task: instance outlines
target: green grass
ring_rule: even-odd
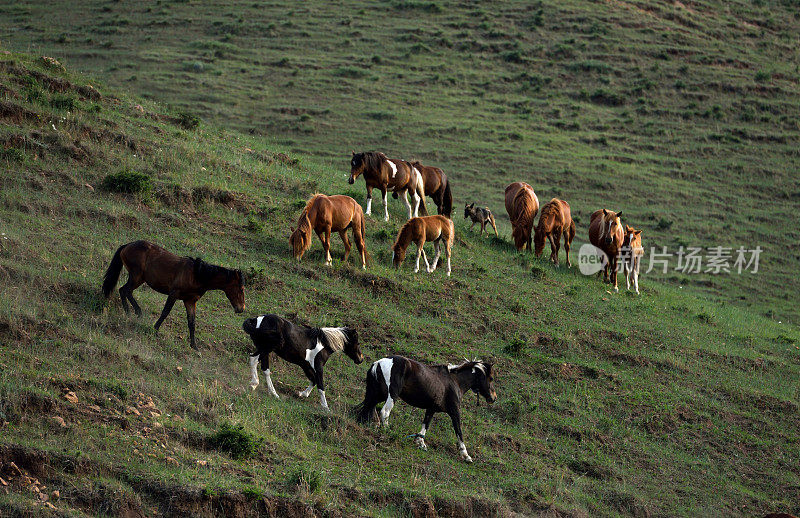
[[[0,8],[0,40],[15,49],[49,54],[127,91],[175,106],[186,114],[259,135],[279,149],[314,159],[339,179],[347,172],[350,150],[378,149],[396,157],[415,158],[443,167],[453,181],[456,205],[474,201],[491,205],[503,226],[508,224],[502,205],[503,188],[512,181],[528,180],[544,202],[554,196],[569,200],[578,223],[578,240],[585,241],[589,214],[600,207],[625,210],[628,224],[644,229],[644,246],[676,250],[681,246],[763,246],[759,275],[691,275],[651,272],[650,278],[700,289],[715,299],[735,303],[781,321],[797,322],[798,310],[791,296],[800,289],[796,275],[798,231],[794,228],[800,192],[797,149],[800,142],[800,63],[796,54],[800,22],[791,1],[705,0],[683,4],[670,2],[510,1],[484,6],[469,3],[421,2],[275,2],[265,5],[227,0],[198,8],[197,2],[164,2],[158,5],[79,2],[10,4]],[[345,187],[339,180],[331,185],[335,192]]]
[[[77,92],[88,80],[18,54],[0,55],[0,100],[10,107],[0,126],[0,141],[19,152],[0,156],[0,461],[14,460],[53,489],[60,489],[62,511],[118,514],[126,507],[163,515],[215,510],[261,496],[283,506],[297,501],[350,514],[392,517],[432,505],[440,514],[468,501],[472,514],[509,509],[532,515],[552,506],[557,511],[616,517],[616,515],[753,515],[779,510],[798,513],[800,331],[781,316],[791,315],[789,300],[767,294],[772,283],[787,295],[796,281],[791,277],[792,258],[784,259],[787,270],[752,277],[714,279],[716,295],[684,283],[643,276],[641,297],[606,293],[606,285],[512,249],[507,221],[501,222],[501,238],[481,238],[458,218],[452,278],[389,268],[390,245],[403,214],[402,203],[390,200],[391,222],[368,219],[368,248],[374,260],[366,272],[340,261],[342,245],[334,239],[334,267],[325,268],[317,241],[299,264],[290,257],[288,230],[311,192],[362,192],[345,185],[347,152],[351,146],[400,150],[407,140],[420,142],[420,156],[454,167],[476,155],[490,162],[478,162],[453,172],[460,186],[459,202],[470,196],[501,206],[498,192],[518,171],[540,171],[541,193],[558,189],[574,206],[584,224],[598,190],[587,189],[587,179],[610,185],[628,181],[654,198],[634,206],[630,189],[608,189],[608,203],[651,223],[663,243],[680,227],[683,236],[715,236],[725,223],[738,229],[753,214],[753,233],[796,204],[790,196],[751,212],[744,192],[752,194],[753,184],[795,189],[791,175],[776,172],[793,163],[789,143],[769,143],[757,159],[766,175],[733,182],[740,170],[721,165],[752,163],[719,140],[703,159],[699,149],[673,156],[666,138],[614,139],[612,128],[586,130],[618,109],[575,98],[557,97],[546,107],[531,100],[520,106],[572,114],[567,122],[584,128],[576,136],[564,127],[505,123],[513,100],[523,95],[480,89],[485,93],[474,114],[437,118],[433,103],[460,113],[458,92],[481,78],[439,71],[461,87],[427,92],[418,105],[391,118],[426,124],[406,124],[379,142],[387,118],[364,117],[376,124],[339,132],[332,119],[352,117],[355,105],[274,110],[274,120],[308,114],[332,124],[306,135],[300,126],[282,133],[277,126],[266,127],[271,138],[206,123],[185,125],[180,113],[112,87],[93,82],[103,96],[93,101]],[[119,244],[145,237],[181,254],[241,268],[248,273],[247,316],[273,311],[317,325],[349,324],[358,328],[368,363],[356,367],[343,354],[326,366],[330,416],[321,413],[315,396],[301,401],[293,394],[306,386],[299,368],[274,360],[272,370],[280,401],[247,387],[249,344],[236,315],[221,292],[209,292],[198,305],[198,353],[188,348],[184,314],[177,307],[157,336],[151,329],[165,298],[144,287],[135,293],[146,314],[141,320],[123,314],[117,295],[106,304],[98,294],[103,272]],[[466,356],[495,361],[499,368],[498,401],[493,407],[467,396],[463,405],[464,437],[475,464],[457,461],[455,438],[445,416],[436,416],[421,453],[407,435],[419,431],[420,412],[400,403],[393,412],[389,430],[376,430],[355,424],[348,411],[362,399],[365,365],[391,352],[440,363]],[[152,15],[164,22],[185,17],[193,3],[165,3],[109,23],[94,19],[104,38],[127,34]],[[428,34],[437,24],[453,47],[470,42],[449,32],[473,30],[460,8],[413,7]],[[206,440],[228,422],[257,444],[252,456],[237,460]],[[107,175],[136,171],[153,182],[149,196],[109,192],[99,188]],[[392,102],[400,96],[413,101],[409,84],[374,73],[387,95],[363,107],[363,113],[398,113]],[[263,13],[254,8],[244,21],[220,21],[217,36],[246,49],[243,37]],[[3,513],[42,509],[27,486],[0,494]],[[284,15],[262,27],[264,35],[302,32],[310,17]],[[696,223],[675,201],[712,197],[706,215],[731,215]],[[3,8],[13,23],[34,22],[40,8],[26,3]],[[670,135],[683,147],[716,122],[684,123],[686,133]],[[518,13],[522,26],[554,25],[552,9],[545,5],[542,19]],[[566,41],[537,55],[577,55],[586,50]],[[410,79],[426,72],[418,53],[404,57]],[[752,289],[756,311],[727,302]],[[608,153],[578,137],[608,133]],[[582,28],[605,11],[568,3],[564,9],[585,9]],[[290,63],[307,64],[322,54],[284,52]],[[308,81],[293,75],[295,95],[315,95]],[[71,82],[66,92],[55,92],[44,81],[53,77]],[[352,44],[370,35],[365,27],[346,29]],[[68,110],[52,102],[57,94],[75,99]],[[168,59],[147,44],[142,59]],[[672,177],[652,164],[686,168]],[[696,177],[709,164],[720,165],[715,174]],[[149,80],[155,69],[126,71]],[[248,120],[232,106],[230,123]],[[260,66],[272,66],[279,56],[262,56]],[[64,23],[65,41],[81,41]],[[112,21],[117,3],[99,17]],[[346,94],[329,84],[332,100]],[[735,198],[743,208],[725,212]],[[645,163],[612,160],[623,155]]]

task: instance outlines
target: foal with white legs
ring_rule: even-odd
[[[358,365],[364,360],[359,347],[357,331],[349,327],[327,328],[312,328],[304,326],[298,326],[279,316],[270,314],[247,319],[243,324],[243,329],[251,338],[257,350],[250,355],[251,380],[250,386],[254,391],[259,384],[257,365],[260,359],[268,390],[273,397],[279,397],[272,383],[270,370],[269,355],[273,352],[288,362],[301,366],[311,384],[297,395],[308,398],[315,385],[319,389],[321,407],[329,411],[324,389],[323,368],[329,357],[337,351],[343,351]]]
[[[632,284],[636,294],[640,295],[638,281],[641,259],[644,254],[641,238],[642,230],[635,230],[632,226],[625,225],[625,236],[623,240],[623,244],[620,250],[620,258],[623,263],[623,268],[625,273],[627,290],[631,289]]]
[[[392,247],[393,257],[392,261],[395,268],[399,268],[405,258],[407,249],[411,242],[416,243],[418,248],[414,273],[419,271],[421,257],[425,259],[426,270],[432,273],[436,269],[443,247],[447,261],[447,276],[451,275],[451,251],[454,239],[454,225],[452,220],[440,215],[411,218],[400,230],[396,240]],[[435,253],[432,266],[429,262],[423,248],[426,241],[433,241]]]
[[[391,356],[374,362],[367,374],[364,401],[359,405],[357,419],[364,424],[375,418],[377,405],[383,401],[384,405],[380,412],[380,420],[383,426],[388,426],[388,418],[396,400],[399,398],[415,407],[426,410],[421,430],[416,436],[415,442],[420,449],[428,450],[424,440],[433,415],[438,412],[446,412],[450,417],[457,437],[459,455],[465,462],[473,462],[464,443],[461,429],[460,404],[465,394],[471,390],[483,396],[489,403],[493,403],[497,398],[493,383],[494,375],[492,364],[476,361],[466,361],[459,365],[428,366],[416,361],[400,356]]]

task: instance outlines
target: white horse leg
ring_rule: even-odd
[[[427,256],[423,247],[422,251],[422,255],[426,265],[426,271],[431,272],[433,271],[427,258]]]
[[[406,190],[403,195],[403,200],[407,208],[408,212],[408,219],[412,219],[412,208],[408,198],[408,191]],[[416,214],[413,215],[416,216]]]
[[[459,456],[462,459],[466,462],[471,463],[473,462],[473,460],[468,453],[465,445],[463,441],[459,440],[458,443]]]
[[[423,423],[420,431],[415,439],[415,443],[422,451],[427,451],[427,446],[425,443],[424,438],[427,430],[425,424]]]
[[[388,419],[391,411],[394,405],[393,399],[389,394],[385,403],[380,413],[380,419],[383,427],[388,427]]]
[[[307,388],[297,394],[301,397],[308,397],[313,389],[315,385],[313,381]]]
[[[634,260],[633,275],[635,291],[638,296],[640,294],[639,289],[638,283],[639,269],[639,259],[637,256]]]
[[[445,251],[447,259],[447,276],[449,277],[451,274],[451,250],[449,246],[445,244]]]
[[[431,269],[430,267],[429,272],[433,272],[436,270],[441,254],[441,245],[440,241],[435,241],[434,243],[435,255],[433,259]]]
[[[372,200],[371,196],[367,198],[366,208],[365,215],[371,215]]]
[[[249,385],[252,390],[256,390],[256,389],[259,384],[259,380],[257,372],[257,365],[260,355],[256,355],[254,356],[250,356],[249,362],[251,371],[251,380]]]
[[[320,403],[323,409],[329,412],[330,410],[326,399],[324,390],[319,390],[320,398]]]
[[[385,215],[384,220],[388,222],[389,221],[388,204],[388,192],[387,192],[383,194],[383,202],[385,213]]]
[[[414,209],[413,213],[414,217],[418,217],[419,215],[419,211],[418,211],[420,203],[420,198],[417,192],[415,190],[412,194],[412,197],[414,201]]]
[[[269,393],[274,397],[279,399],[279,396],[274,387],[271,378],[271,374],[270,369],[267,369],[263,371],[266,379],[266,383]]]
[[[423,247],[421,245],[418,249],[418,252],[416,260],[416,264],[415,268],[414,273],[418,273],[420,266],[420,259],[424,253]],[[427,257],[426,259],[426,265],[427,263]]]

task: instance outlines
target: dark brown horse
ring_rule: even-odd
[[[432,198],[437,207],[438,214],[451,218],[452,216],[453,202],[450,184],[447,176],[440,167],[426,166],[417,161],[413,161],[412,166],[419,170],[422,175],[424,184],[424,193]]]
[[[138,317],[143,312],[131,293],[143,283],[158,292],[167,295],[167,301],[155,326],[156,332],[167,317],[176,301],[182,300],[186,308],[191,347],[196,349],[195,330],[196,303],[208,290],[223,290],[237,314],[245,310],[245,302],[242,273],[238,270],[233,270],[209,264],[198,258],[182,257],[175,255],[161,247],[146,241],[135,241],[118,248],[105,274],[102,289],[104,295],[107,299],[118,281],[122,267],[125,266],[129,273],[129,279],[119,290],[123,307],[127,314],[129,310],[129,301]]]
[[[331,266],[330,242],[331,232],[338,232],[343,242],[345,249],[344,261],[346,262],[351,250],[351,246],[346,231],[351,228],[362,264],[362,268],[366,268],[367,255],[365,241],[364,214],[359,204],[352,197],[341,195],[327,196],[323,194],[314,194],[307,203],[298,220],[297,229],[292,228],[290,242],[293,248],[294,257],[299,261],[311,245],[312,230],[317,234],[324,247],[326,264]]]
[[[467,361],[459,365],[450,365],[428,366],[414,360],[400,356],[392,356],[375,361],[367,374],[364,400],[357,409],[357,419],[365,423],[375,418],[376,406],[381,402],[385,402],[379,414],[382,426],[388,426],[388,418],[396,400],[401,399],[414,407],[426,409],[421,430],[416,436],[415,441],[419,448],[427,450],[424,439],[432,418],[436,412],[445,412],[450,416],[458,441],[459,456],[466,462],[473,462],[463,441],[460,416],[460,405],[465,395],[471,390],[484,397],[490,404],[498,399],[493,385],[495,373],[492,364],[476,361]]]
[[[371,193],[373,188],[379,189],[382,194],[385,212],[385,221],[389,221],[387,195],[389,191],[402,196],[408,210],[408,220],[419,215],[419,207],[425,196],[424,185],[421,173],[413,168],[409,162],[397,159],[390,159],[380,152],[371,152],[357,153],[353,152],[351,160],[351,174],[348,180],[348,184],[353,184],[358,177],[363,174],[366,183],[367,195],[366,216],[371,214],[372,197]],[[413,209],[407,198],[410,191],[415,205]],[[422,203],[422,215],[428,215],[424,203]]]
[[[624,230],[622,226],[621,219],[622,211],[617,213],[606,209],[602,209],[594,212],[591,216],[589,230],[589,235],[590,243],[601,250],[605,254],[606,258],[604,269],[604,281],[614,283],[614,291],[618,291],[617,278],[617,268],[619,255],[624,239]]]
[[[535,253],[536,257],[541,257],[545,244],[545,237],[549,240],[551,248],[550,258],[558,267],[558,255],[561,237],[563,234],[567,267],[571,266],[569,254],[572,241],[575,235],[575,225],[571,217],[570,206],[566,201],[554,198],[543,206],[540,215],[539,222],[535,231],[534,239]]]
[[[505,206],[512,225],[512,236],[514,240],[515,247],[520,251],[526,248],[531,251],[531,235],[534,220],[539,208],[539,201],[532,187],[526,183],[522,182],[515,182],[507,186],[505,193]]]

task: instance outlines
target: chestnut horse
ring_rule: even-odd
[[[196,304],[207,290],[223,290],[234,309],[235,313],[242,313],[245,308],[243,277],[240,270],[233,270],[209,264],[198,258],[182,257],[173,254],[161,247],[146,241],[134,241],[118,248],[105,274],[102,289],[104,295],[107,299],[118,281],[122,267],[125,266],[129,273],[128,281],[119,290],[123,307],[126,313],[129,313],[128,300],[138,317],[143,313],[131,293],[144,282],[157,292],[167,295],[167,300],[159,318],[154,325],[156,332],[170,312],[176,300],[183,300],[186,308],[191,347],[196,349],[195,336],[195,326]]]
[[[629,291],[632,283],[636,294],[639,295],[638,279],[641,259],[644,254],[644,251],[641,240],[641,236],[642,230],[636,230],[632,227],[625,225],[625,235],[621,252],[621,258],[623,262],[623,267],[626,277],[626,286]]]
[[[315,232],[322,243],[325,251],[326,265],[331,265],[330,242],[331,232],[338,232],[344,244],[345,249],[344,262],[348,259],[351,249],[347,234],[347,229],[352,229],[353,237],[359,252],[362,268],[366,268],[367,253],[365,243],[364,215],[360,205],[352,197],[341,195],[327,196],[323,194],[314,194],[308,201],[299,218],[296,229],[292,228],[290,239],[295,258],[300,261],[304,253],[310,248],[312,239],[311,232]]]
[[[406,161],[397,159],[390,159],[380,152],[371,152],[357,153],[353,152],[351,160],[351,173],[347,183],[353,184],[360,175],[364,174],[367,192],[367,202],[365,214],[370,216],[372,203],[372,189],[377,188],[382,192],[385,213],[384,220],[389,221],[387,193],[391,191],[398,195],[402,195],[408,211],[408,219],[418,216],[421,201],[423,215],[428,215],[424,203],[424,183],[421,173]],[[411,192],[414,203],[413,211],[408,199],[408,192]]]
[[[545,236],[549,240],[551,248],[550,259],[558,266],[558,254],[560,246],[560,239],[563,234],[567,268],[571,266],[569,254],[572,241],[575,235],[575,225],[571,217],[570,206],[566,201],[554,198],[542,207],[538,225],[535,231],[534,239],[535,253],[536,257],[541,257],[545,244]]]
[[[532,187],[526,183],[522,182],[514,182],[505,188],[505,206],[512,225],[512,234],[517,250],[521,251],[527,246],[528,250],[531,251],[531,233],[534,220],[539,208],[539,201]]]
[[[443,245],[447,261],[447,276],[451,275],[451,250],[454,239],[454,225],[452,221],[444,216],[438,215],[411,218],[400,230],[396,240],[392,247],[392,261],[395,268],[399,268],[406,256],[406,249],[412,241],[417,244],[418,250],[416,261],[415,273],[419,271],[420,261],[420,256],[424,257],[427,271],[432,273],[436,269]],[[433,241],[435,252],[432,266],[429,264],[423,248],[426,241]]]
[[[412,166],[419,170],[422,175],[424,183],[424,190],[425,194],[431,197],[436,205],[438,214],[451,218],[452,214],[453,202],[451,190],[447,175],[440,168],[431,166],[426,166],[417,161],[413,161]]]
[[[621,221],[622,210],[618,213],[605,209],[594,211],[591,216],[589,228],[589,235],[590,243],[601,250],[606,256],[606,260],[604,270],[604,281],[613,283],[615,291],[618,291],[617,278],[618,257],[624,240],[624,232]]]

